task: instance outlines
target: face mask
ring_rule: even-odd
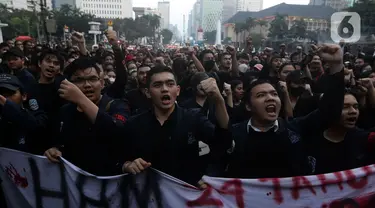
[[[110,79],[109,77],[109,81],[112,85],[115,81],[115,78],[111,77]]]
[[[210,61],[205,61],[204,63],[204,67],[206,71],[211,71],[215,65],[215,61],[213,60],[208,60]]]
[[[298,87],[296,88],[292,87],[291,86],[290,93],[293,97],[298,97],[302,95],[305,90],[305,88],[303,87]]]

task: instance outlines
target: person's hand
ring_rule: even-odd
[[[63,80],[60,85],[60,89],[58,91],[60,95],[60,97],[66,100],[71,102],[76,103],[83,97],[85,96],[79,88],[75,85],[67,80]]]
[[[151,166],[151,163],[145,161],[141,158],[139,158],[131,162],[130,161],[125,163],[122,168],[123,172],[135,174],[140,173],[144,170]]]
[[[232,95],[231,85],[226,83],[224,83],[224,95],[227,96]]]
[[[54,148],[51,148],[46,151],[45,150],[44,156],[46,156],[48,160],[52,162],[57,163],[59,162],[58,157],[61,157],[62,155],[62,154],[57,148],[53,147]]]
[[[6,98],[2,95],[0,95],[0,105],[4,106],[6,102]]]
[[[343,68],[343,52],[340,46],[339,45],[331,44],[324,44],[321,46],[312,45],[312,49],[327,63],[331,65],[330,70],[330,74],[333,74],[338,72],[342,70]]]
[[[216,80],[213,78],[209,78],[200,82],[199,87],[205,94],[214,99],[217,100],[223,99],[220,92],[219,88],[218,88]]]
[[[113,44],[117,44],[117,35],[116,31],[112,30],[108,30],[106,34],[106,36],[110,44],[111,42],[112,46]]]
[[[193,56],[191,55],[196,55],[196,51],[193,47],[189,47],[188,50],[188,55]]]
[[[73,32],[71,38],[73,43],[77,43],[80,44],[85,43],[85,39],[82,33],[77,32]]]
[[[374,88],[372,81],[370,78],[364,78],[359,80],[360,84],[368,89],[368,90]]]
[[[204,189],[208,188],[208,186],[203,180],[199,180],[201,181],[198,181],[198,187],[203,190]]]
[[[230,53],[233,57],[236,53],[236,50],[234,46],[229,46],[226,48],[229,54]]]
[[[284,93],[288,93],[287,85],[286,82],[280,81],[279,80],[279,84],[281,88],[281,89]]]

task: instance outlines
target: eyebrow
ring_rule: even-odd
[[[256,95],[264,93],[269,93],[278,92],[275,90],[271,90],[269,91],[261,91],[257,93],[256,94]]]

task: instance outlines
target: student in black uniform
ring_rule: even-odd
[[[343,57],[341,49],[335,45],[326,45],[318,50],[320,54],[327,62],[331,64],[331,69],[328,76],[331,84],[327,89],[321,101],[319,109],[305,117],[297,118],[291,121],[286,121],[282,119],[278,118],[281,107],[281,101],[276,87],[267,80],[257,80],[252,83],[247,93],[248,98],[246,100],[247,108],[252,111],[252,117],[247,121],[234,125],[231,131],[233,140],[235,144],[231,151],[228,167],[227,176],[233,178],[254,178],[277,177],[287,177],[301,175],[312,174],[315,166],[316,160],[312,157],[308,157],[303,148],[302,140],[315,132],[322,132],[340,118],[344,94],[344,79],[342,71],[343,67],[342,58]]]
[[[115,100],[105,95],[101,95],[101,91],[104,86],[104,81],[100,76],[100,70],[92,59],[85,58],[79,58],[69,65],[65,72],[68,80],[65,80],[61,83],[59,91],[61,97],[70,102],[61,109],[56,135],[58,135],[54,146],[45,152],[46,157],[54,162],[58,162],[57,157],[62,155],[71,162],[84,170],[96,175],[109,175],[118,174],[119,167],[116,166],[117,162],[115,141],[120,137],[119,131],[127,119],[129,114],[129,110],[127,104],[121,100]]]
[[[2,135],[0,139],[0,146],[15,149],[22,151],[28,152],[32,152],[34,148],[38,143],[38,141],[33,140],[33,133],[38,129],[44,127],[45,122],[40,123],[37,118],[38,114],[45,114],[41,111],[29,111],[23,107],[23,102],[26,98],[25,90],[23,86],[20,82],[15,76],[7,74],[0,74],[0,131]]]
[[[200,113],[200,109],[184,109],[175,104],[176,99],[180,91],[176,78],[172,71],[167,67],[163,66],[159,66],[151,69],[147,76],[148,93],[153,103],[153,109],[139,115],[131,119],[127,122],[124,134],[129,144],[125,145],[127,149],[128,156],[122,156],[127,159],[123,166],[123,172],[136,174],[151,166],[157,169],[180,179],[195,186],[204,173],[198,168],[194,168],[200,159],[199,154],[198,142],[201,141],[209,145],[217,143],[224,142],[217,135],[223,136],[226,128],[228,127],[229,118],[226,109],[225,102],[217,86],[215,79],[211,78],[205,80],[200,83],[199,89],[203,90],[215,104],[216,108],[217,127],[208,120],[206,115]]]

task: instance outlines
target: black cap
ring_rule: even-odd
[[[307,79],[308,79],[308,77],[304,71],[300,70],[295,70],[291,72],[287,75],[286,82],[289,83],[293,83],[298,84],[302,82]]]
[[[0,74],[0,88],[4,88],[8,89],[12,91],[16,91],[16,90],[24,88],[23,87],[23,86],[17,77],[13,75],[7,74]]]
[[[10,48],[4,55],[4,57],[14,56],[18,57],[23,58],[25,57],[23,51],[17,47],[12,47],[14,48]]]

